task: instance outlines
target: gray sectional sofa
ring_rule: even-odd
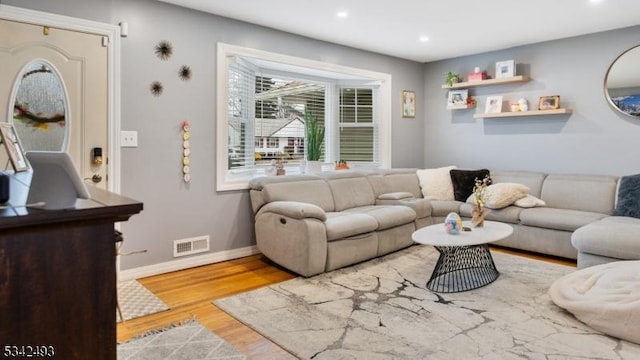
[[[254,178],[250,183],[250,195],[255,217],[255,229],[257,246],[262,253],[276,263],[303,276],[310,276],[353,264],[398,250],[412,245],[411,234],[417,229],[430,224],[441,223],[450,212],[459,213],[464,219],[471,216],[472,205],[461,201],[424,198],[416,169],[396,169],[371,172],[342,171],[313,175],[275,176]],[[617,242],[625,243],[640,230],[640,219],[611,216],[615,207],[618,181],[617,176],[556,174],[522,171],[490,171],[493,182],[517,183],[527,185],[530,194],[546,202],[546,206],[525,208],[512,205],[490,211],[485,219],[510,223],[514,228],[513,235],[496,243],[497,245],[578,260],[579,267],[620,259],[640,259],[640,246],[618,247]],[[608,233],[610,226],[616,230]]]

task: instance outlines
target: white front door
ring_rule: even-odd
[[[54,28],[0,19],[0,121],[14,122],[16,127],[22,126],[26,132],[24,136],[60,133],[65,137],[59,150],[68,152],[73,159],[80,173],[88,182],[93,183],[102,188],[107,189],[108,121],[108,70],[107,41],[100,35]],[[58,74],[66,99],[66,104],[56,106],[48,113],[39,109],[30,108],[33,105],[22,103],[15,107],[16,88],[15,84],[21,82],[27,69],[34,64],[41,65],[43,70]],[[102,163],[96,160],[94,156],[99,151],[102,155]]]

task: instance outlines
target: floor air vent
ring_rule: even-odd
[[[209,236],[202,236],[204,237],[199,237],[177,240],[174,241],[174,252],[173,256],[176,257],[184,256],[204,252],[210,251]]]

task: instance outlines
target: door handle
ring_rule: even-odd
[[[97,183],[96,184],[101,182],[102,180],[102,176],[98,174],[94,174],[91,179],[93,183]]]

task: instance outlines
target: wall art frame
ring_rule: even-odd
[[[402,116],[404,118],[415,118],[416,112],[416,107],[415,91],[403,90],[401,94]]]

